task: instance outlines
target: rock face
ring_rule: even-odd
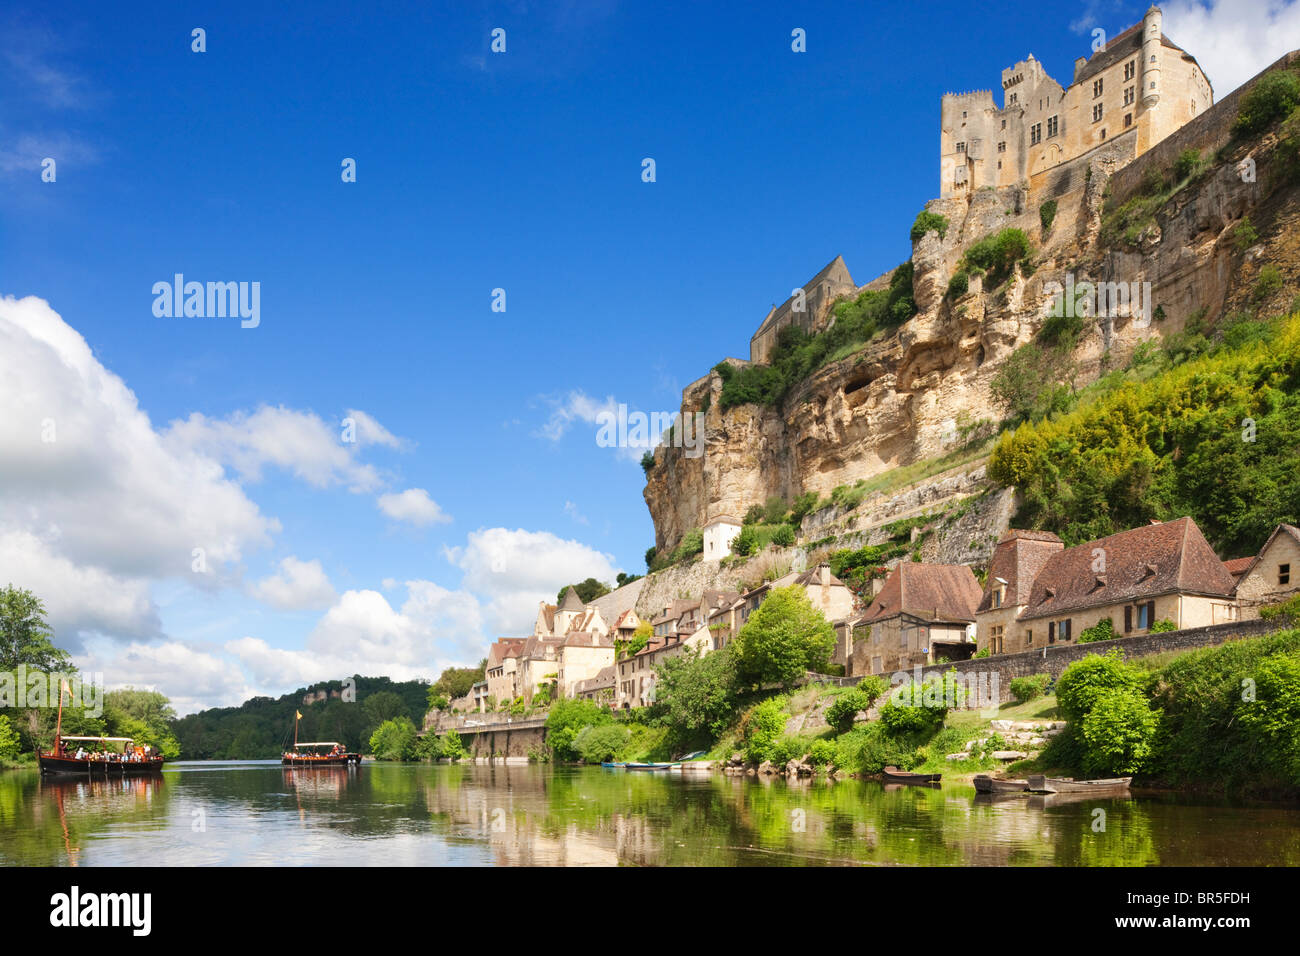
[[[1000,420],[1004,413],[990,397],[990,381],[1013,351],[1036,336],[1060,286],[1083,281],[1149,284],[1148,313],[1122,306],[1104,318],[1088,318],[1072,354],[1076,386],[1124,363],[1144,340],[1179,331],[1194,313],[1210,322],[1248,302],[1261,257],[1236,250],[1231,232],[1248,215],[1268,248],[1264,260],[1281,265],[1288,284],[1271,304],[1275,315],[1294,292],[1296,253],[1296,187],[1270,182],[1272,133],[1254,143],[1235,144],[1228,138],[1231,116],[1213,116],[1216,107],[1122,169],[1104,150],[1030,188],[983,189],[966,198],[934,200],[926,208],[949,218],[944,238],[932,231],[913,244],[914,296],[920,312],[900,327],[815,372],[790,393],[781,407],[748,405],[721,410],[722,378],[713,371],[683,392],[682,413],[705,410],[705,452],[691,459],[679,447],[659,447],[644,490],[660,549],[673,549],[685,533],[724,513],[737,517],[774,494],[790,500],[807,490],[827,495],[833,488],[955,450],[970,427]],[[1217,163],[1173,195],[1137,235],[1104,241],[1103,213],[1134,193],[1146,169],[1170,170],[1178,149],[1199,149]],[[998,289],[984,289],[981,275],[972,275],[967,293],[954,300],[945,296],[949,280],[970,245],[1006,227],[1021,228],[1034,245],[1033,275],[1015,274]],[[1235,165],[1249,152],[1259,166],[1255,182],[1243,182]],[[1046,236],[1040,222],[1040,206],[1052,198],[1058,211]],[[1110,191],[1112,177],[1122,192]]]

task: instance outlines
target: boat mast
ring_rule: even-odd
[[[59,691],[58,716],[56,726],[56,735],[54,745],[54,751],[56,755],[60,752],[61,728],[61,718],[63,694],[65,683],[61,678]]]

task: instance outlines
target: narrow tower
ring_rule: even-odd
[[[1162,52],[1162,11],[1154,4],[1146,13],[1143,20],[1142,53],[1142,104],[1145,109],[1150,109],[1156,106],[1160,98],[1160,59]]]

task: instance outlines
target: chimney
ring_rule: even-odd
[[[829,588],[831,575],[829,565],[830,564],[822,562],[818,568],[821,586],[825,589]]]

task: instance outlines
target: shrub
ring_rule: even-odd
[[[868,710],[872,705],[873,701],[863,692],[856,688],[838,696],[832,704],[827,708],[825,716],[828,724],[839,733],[844,733],[851,729],[858,713]]]
[[[835,764],[836,754],[836,748],[829,740],[819,739],[813,742],[809,750],[809,763],[815,767],[822,767]]]
[[[1043,234],[1049,233],[1057,211],[1057,201],[1053,199],[1045,202],[1040,206],[1040,221]]]
[[[572,748],[585,763],[594,764],[614,760],[628,743],[630,732],[627,728],[616,724],[590,725],[582,728],[573,741]]]
[[[1178,629],[1177,625],[1172,621],[1167,619],[1162,619],[1153,623],[1149,629],[1149,633],[1157,633],[1173,631]]]
[[[412,759],[415,755],[418,738],[417,730],[409,718],[404,716],[384,721],[372,734],[369,741],[371,751],[378,760],[391,761],[403,761]]]
[[[7,760],[14,760],[18,755],[20,747],[20,740],[17,732],[12,729],[9,717],[0,714],[0,761]]]
[[[1300,659],[1292,655],[1275,654],[1262,660],[1252,675],[1255,693],[1252,699],[1242,701],[1238,707],[1238,719],[1243,729],[1260,749],[1271,750],[1290,776],[1300,784]]]
[[[1273,70],[1260,79],[1256,84],[1241,100],[1238,116],[1233,127],[1234,134],[1251,135],[1261,132],[1277,121],[1290,115],[1300,101],[1300,80],[1290,70]]]
[[[976,651],[972,658],[978,659],[983,658],[987,658],[991,656],[991,649],[987,646]]]
[[[786,720],[779,699],[771,698],[754,706],[742,716],[739,727],[742,749],[748,762],[757,764],[770,759],[776,754],[776,745],[784,730]]]
[[[1274,265],[1269,264],[1263,267],[1260,271],[1252,292],[1252,298],[1257,303],[1262,302],[1282,287],[1283,281],[1280,270]]]
[[[1300,623],[1300,593],[1285,601],[1263,606],[1259,610],[1260,617],[1265,620],[1287,619]]]
[[[1237,253],[1243,253],[1257,242],[1259,237],[1249,218],[1245,216],[1234,228],[1231,234],[1233,245]]]
[[[1129,688],[1111,688],[1103,690],[1093,699],[1091,708],[1083,719],[1079,733],[1082,744],[1082,764],[1085,771],[1094,775],[1132,774],[1143,770],[1151,754],[1159,718],[1140,692]]]
[[[574,744],[581,730],[588,726],[599,726],[613,722],[613,716],[607,709],[592,701],[574,698],[562,698],[551,705],[545,724],[546,741],[557,760],[577,760],[582,756],[575,748]]]
[[[1113,639],[1117,636],[1112,618],[1103,618],[1094,625],[1081,631],[1078,637],[1078,643],[1088,643]]]
[[[1104,655],[1091,654],[1069,666],[1057,681],[1056,692],[1059,709],[1069,722],[1077,725],[1081,723],[1103,692],[1111,690],[1136,691],[1141,687],[1143,680],[1141,672],[1134,666],[1123,661],[1116,649]]]
[[[655,709],[667,726],[673,742],[687,748],[716,739],[723,733],[734,717],[738,692],[738,682],[733,652],[734,644],[728,644],[717,651],[700,657],[684,654],[665,660],[658,670]]]
[[[966,294],[969,288],[969,277],[967,272],[963,271],[959,271],[954,273],[949,282],[946,293],[947,297],[951,299],[956,299]]]
[[[772,535],[772,543],[782,547],[789,547],[794,545],[796,538],[794,528],[788,524],[781,524]]]
[[[813,607],[802,587],[797,585],[773,589],[740,630],[732,646],[738,669],[743,680],[753,685],[780,683],[788,687],[807,671],[818,671],[826,665],[835,646],[835,630],[821,613]]]
[[[655,462],[655,458],[653,450],[648,450],[643,453],[640,462],[644,473],[648,474],[650,470],[654,467]]]
[[[702,531],[698,528],[692,528],[683,537],[671,557],[671,563],[677,563],[702,553],[703,549]]]
[[[1010,692],[1018,703],[1025,703],[1043,696],[1050,681],[1050,675],[1044,673],[1023,677],[1013,678],[1010,683]]]
[[[754,504],[746,511],[742,521],[743,525],[759,524],[764,520],[765,510],[762,505]]]
[[[1195,175],[1201,167],[1201,154],[1199,150],[1193,148],[1189,148],[1182,151],[1175,162],[1174,167],[1175,180],[1180,181]]]
[[[918,241],[931,231],[937,232],[941,240],[945,237],[949,222],[946,217],[923,209],[917,216],[911,228],[910,237],[913,243]]]
[[[889,699],[880,709],[880,722],[890,732],[896,735],[918,734],[928,736],[942,726],[947,715],[947,707],[945,703],[926,700],[927,694],[933,695],[932,685],[913,683],[902,684],[894,690]]]

